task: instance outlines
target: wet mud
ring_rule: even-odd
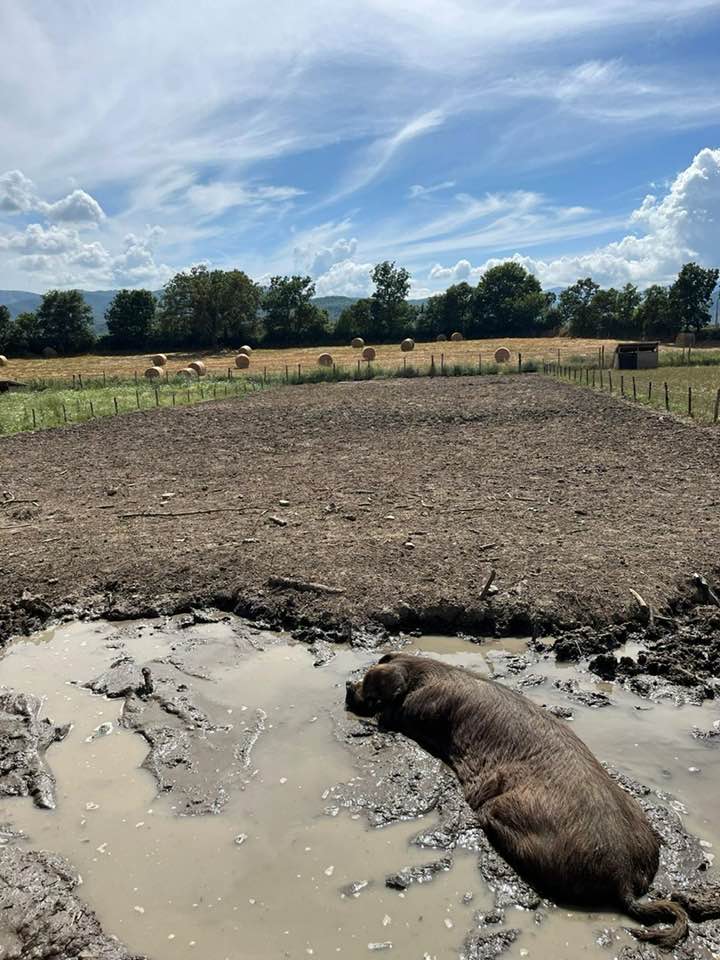
[[[655,948],[639,945],[626,932],[627,918],[569,910],[541,900],[494,851],[475,822],[452,774],[413,743],[343,711],[344,682],[378,658],[376,653],[315,634],[304,642],[213,612],[137,623],[75,624],[11,645],[0,663],[0,683],[15,697],[43,697],[30,712],[42,731],[74,726],[59,743],[37,734],[37,757],[55,777],[56,810],[39,809],[28,797],[4,797],[0,820],[9,824],[0,852],[4,917],[16,919],[0,935],[9,956],[95,957],[110,960],[141,955],[160,960],[359,956],[378,951],[419,958],[554,957],[657,958]],[[627,683],[602,679],[579,663],[558,663],[549,646],[513,638],[480,643],[449,637],[400,637],[395,643],[491,674],[573,723],[576,730],[642,805],[665,842],[654,892],[704,889],[715,882],[714,856],[720,842],[717,806],[720,763],[715,704],[640,697]],[[691,925],[691,938],[674,953],[677,958],[709,960],[720,953],[720,921]],[[54,884],[81,918],[72,943],[57,932],[50,899],[22,897]],[[31,912],[34,943],[46,951],[31,955],[20,919]],[[628,641],[617,656],[637,654]],[[31,867],[39,880],[27,882]]]

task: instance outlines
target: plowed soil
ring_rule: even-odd
[[[179,609],[208,602],[289,622],[466,627],[485,623],[505,632],[617,620],[637,609],[631,587],[658,610],[682,596],[696,571],[711,579],[720,569],[719,454],[718,433],[531,373],[524,376],[377,381],[280,388],[239,399],[174,410],[156,410],[0,440],[0,498],[14,501],[0,504],[0,630],[25,629],[66,603],[118,617]],[[295,589],[272,578],[288,578],[342,590]],[[481,599],[482,589],[493,569],[498,592]]]

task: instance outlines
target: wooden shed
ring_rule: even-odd
[[[647,342],[635,342],[621,343],[616,346],[615,350],[613,368],[623,370],[633,370],[658,368],[659,345],[657,341]]]
[[[4,379],[0,378],[0,393],[13,392],[24,389],[27,386],[21,382],[9,379]]]

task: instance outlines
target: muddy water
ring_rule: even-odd
[[[167,656],[176,632],[172,625],[74,624],[12,646],[0,665],[1,684],[46,697],[46,713],[57,722],[73,721],[71,734],[47,754],[58,782],[56,811],[40,811],[25,799],[2,803],[2,816],[27,833],[29,845],[59,852],[74,864],[84,879],[80,893],[96,911],[106,931],[156,960],[365,956],[380,944],[405,958],[456,958],[475,911],[491,909],[492,897],[479,878],[473,854],[457,853],[453,870],[403,894],[384,888],[383,876],[404,866],[435,859],[435,852],[408,846],[419,821],[371,831],[361,817],[328,806],[327,789],[355,775],[350,756],[333,735],[333,722],[349,671],[375,660],[377,655],[344,650],[318,670],[303,645],[272,644],[239,664],[222,653],[232,646],[232,622],[195,627],[209,641],[203,680],[193,680],[235,723],[259,708],[267,714],[266,729],[253,750],[244,785],[217,816],[176,817],[171,800],[157,796],[155,781],[140,766],[148,747],[141,737],[117,726],[122,703],[99,697],[76,685],[95,678],[122,651],[142,662]],[[711,784],[719,783],[718,754],[688,737],[691,725],[710,726],[712,711],[696,707],[650,706],[619,690],[611,691],[617,706],[600,710],[575,708],[575,728],[599,755],[638,779],[673,793],[687,808],[686,822],[692,830],[717,846],[720,839],[711,821],[716,805]],[[528,913],[512,910],[506,921],[524,932],[506,956],[571,958],[613,955],[595,945],[596,932],[618,918],[554,909],[540,927]],[[503,674],[503,651],[522,652],[523,641],[477,646],[466,641],[425,637],[413,646],[487,673]],[[549,682],[524,692],[543,703],[568,703]],[[359,897],[342,896],[342,887],[356,881],[370,881]],[[548,660],[532,668],[552,679],[565,674]],[[112,734],[90,739],[98,725],[112,722]],[[462,903],[466,891],[474,894],[470,904]]]

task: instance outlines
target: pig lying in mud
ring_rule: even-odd
[[[383,656],[358,683],[347,683],[346,704],[349,710],[363,716],[379,715],[382,726],[403,733],[450,766],[460,781],[466,799],[492,844],[517,872],[539,892],[560,903],[588,908],[620,910],[643,924],[663,923],[669,926],[633,930],[635,937],[669,950],[688,935],[688,918],[700,921],[720,916],[720,903],[702,902],[678,893],[670,900],[643,901],[658,870],[660,842],[639,805],[613,781],[587,747],[566,725],[513,690],[464,670],[429,658],[394,652]]]

